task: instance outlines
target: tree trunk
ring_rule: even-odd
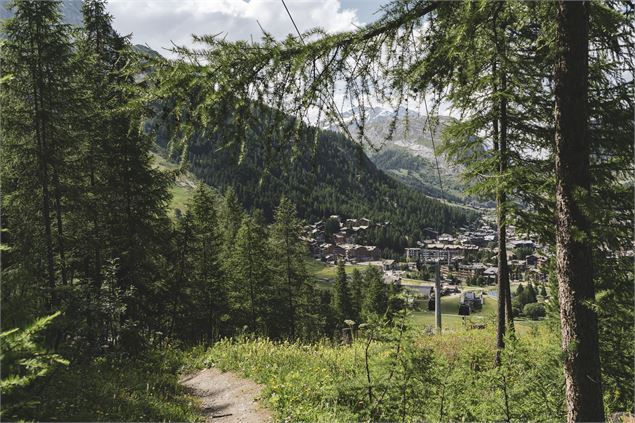
[[[54,192],[56,216],[57,233],[58,243],[58,252],[60,260],[60,265],[62,285],[66,285],[68,281],[67,277],[66,266],[65,250],[63,230],[62,208],[61,203],[61,191],[59,175],[57,168],[57,164],[53,164],[53,172]]]
[[[591,181],[589,168],[590,142],[588,132],[588,4],[580,2],[558,1],[557,14],[556,46],[558,50],[555,71],[556,217],[556,267],[559,291],[568,422],[604,421],[598,338],[597,317],[589,303],[594,301],[590,222],[584,211],[585,204],[589,202]]]
[[[285,228],[285,241],[286,263],[287,289],[288,287],[288,300],[290,327],[290,333],[291,339],[295,339],[295,311],[293,303],[293,286],[291,278],[291,253],[289,245],[290,243],[290,235],[288,232],[289,228]]]
[[[499,247],[498,258],[497,289],[498,290],[497,303],[497,334],[496,339],[497,344],[496,365],[500,364],[500,356],[501,352],[504,347],[505,325],[505,293],[506,285],[502,284],[501,273],[501,244],[505,247],[505,232],[504,227],[501,231],[501,224],[503,220],[502,201],[504,195],[499,188],[497,188],[496,197],[497,225],[498,249]],[[493,122],[493,142],[494,150],[500,155],[500,147],[499,119],[500,110],[498,110],[499,104],[495,106],[497,108]],[[496,82],[497,74],[497,65],[495,59],[492,66],[493,78],[495,82],[494,91],[499,90]]]
[[[498,2],[493,19],[493,30],[495,46],[495,56],[492,66],[493,93],[500,95],[494,106],[495,112],[493,123],[493,135],[494,149],[498,154],[498,179],[503,176],[507,170],[508,164],[507,135],[507,99],[499,94],[507,89],[507,78],[505,68],[499,69],[498,64],[504,56],[505,40],[505,23],[502,24],[502,42],[499,36],[498,15],[504,4]],[[505,204],[507,200],[505,190],[501,185],[503,181],[499,179],[496,191],[498,254],[497,287],[498,291],[497,304],[497,346],[496,365],[500,364],[500,354],[505,345],[504,340],[506,325],[506,314],[510,325],[510,329],[513,330],[513,318],[511,314],[511,295],[509,281],[509,271],[506,252],[506,213]]]
[[[48,285],[50,290],[49,311],[53,310],[59,305],[57,296],[55,276],[54,253],[52,238],[52,225],[50,213],[50,195],[48,169],[49,150],[48,145],[44,136],[41,101],[43,82],[41,78],[42,74],[42,62],[40,46],[31,41],[31,49],[37,48],[37,56],[38,60],[37,65],[31,68],[31,73],[33,86],[34,122],[36,134],[40,166],[40,173],[42,193],[42,213],[46,250],[47,272]],[[37,33],[39,41],[39,28],[38,26]]]
[[[498,241],[499,254],[498,269],[498,277],[500,281],[500,285],[504,287],[504,292],[498,295],[504,295],[503,300],[505,305],[507,320],[507,324],[510,331],[514,330],[512,307],[511,306],[511,289],[510,284],[509,269],[506,252],[506,211],[505,209],[506,195],[504,188],[499,188],[500,192],[500,201],[497,205],[499,212],[499,220],[498,224],[499,228]],[[507,113],[507,100],[504,96],[500,96],[500,141],[499,176],[503,177],[507,171],[509,161],[507,143],[508,128]],[[501,70],[501,91],[504,93],[507,89],[507,75],[505,70]]]

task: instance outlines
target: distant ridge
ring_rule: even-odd
[[[71,25],[78,26],[82,24],[82,15],[81,11],[83,2],[82,0],[62,0],[61,5],[61,11],[63,15],[63,22]],[[6,19],[13,16],[13,12],[8,7],[10,0],[0,0],[0,19]]]

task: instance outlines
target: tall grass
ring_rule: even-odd
[[[174,350],[147,352],[135,357],[120,355],[111,355],[82,363],[76,362],[66,367],[59,367],[44,378],[29,386],[28,391],[22,392],[21,396],[31,399],[16,409],[5,403],[2,408],[7,411],[3,416],[3,420],[68,421],[201,421],[201,417],[195,400],[187,395],[184,390],[178,383],[178,377],[181,367],[180,353]]]
[[[208,350],[199,349],[189,354],[188,363],[194,367],[214,367],[234,371],[265,385],[261,399],[275,412],[278,419],[289,421],[426,421],[454,420],[475,421],[559,421],[563,419],[563,385],[557,339],[546,331],[536,330],[516,340],[511,339],[501,367],[494,367],[494,332],[475,330],[428,336],[411,332],[399,335],[394,332],[375,335],[371,343],[363,334],[349,346],[339,346],[326,342],[309,345],[285,342],[277,343],[267,339],[246,337],[235,340],[224,340]]]

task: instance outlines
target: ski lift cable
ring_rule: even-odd
[[[445,202],[445,195],[441,176],[439,163],[435,140],[434,133],[430,119],[430,115],[424,90],[422,97],[426,115],[426,122],[428,129],[430,133],[430,138],[432,143],[433,149],[433,153],[435,160],[435,166],[437,171],[438,181],[439,186],[441,193],[441,200]],[[410,35],[412,39],[414,51],[417,56],[419,52],[415,40],[413,31]],[[425,125],[422,131],[425,132]],[[437,119],[438,117],[438,111],[437,113]],[[439,233],[437,233],[438,238]]]
[[[441,176],[439,163],[434,135],[434,131],[431,123],[427,101],[424,93],[423,99],[426,115],[426,121],[430,134],[437,173],[440,191],[441,191],[441,200],[445,202],[445,195]],[[286,0],[281,0],[282,3],[298,35],[302,43],[306,44],[304,39],[285,1]],[[329,93],[329,100],[331,100],[329,105],[337,114],[341,122],[343,122],[343,118],[330,92]],[[349,136],[351,136],[350,132],[347,131]]]
[[[434,136],[434,132],[430,120],[429,110],[428,108],[427,101],[424,93],[423,97],[423,101],[426,114],[426,122],[428,127],[433,148],[433,152],[435,160],[436,168],[438,177],[439,185],[441,192],[441,199],[445,202],[445,197],[440,170],[439,162],[437,152]]]
[[[353,137],[345,123],[345,121],[336,103],[333,94],[328,90],[327,95],[328,105],[336,119],[339,121],[340,125],[350,139],[354,141]],[[307,45],[289,9],[286,4],[285,0],[281,0],[282,3],[297,33],[302,44]]]

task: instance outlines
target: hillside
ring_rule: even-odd
[[[464,193],[467,185],[456,172],[450,171],[440,164],[441,179],[443,187],[443,194],[441,191],[436,167],[433,159],[414,154],[406,148],[397,146],[388,146],[370,156],[371,161],[380,169],[404,184],[434,198],[443,198],[448,201],[456,203],[479,207],[493,207],[492,201],[479,200],[468,196]]]
[[[435,145],[438,150],[442,142],[442,131],[453,120],[449,116],[436,116],[429,121],[427,116],[402,108],[398,109],[395,129],[391,139],[386,139],[389,134],[389,129],[396,111],[379,107],[374,107],[367,110],[364,132],[372,146],[379,151],[368,148],[366,152],[373,163],[380,169],[399,181],[433,198],[443,198],[451,202],[482,207],[491,207],[488,202],[469,197],[465,193],[467,185],[460,177],[461,168],[451,163],[441,154],[435,155]],[[359,131],[352,115],[359,110],[350,110],[342,113],[343,119],[349,123],[348,130],[355,136]],[[440,189],[436,163],[438,159],[444,193]],[[432,135],[428,126],[432,124]],[[328,126],[332,129],[337,130],[334,126]]]
[[[462,208],[447,205],[401,183],[377,168],[367,156],[354,144],[335,132],[323,131],[314,156],[309,148],[302,149],[298,155],[289,161],[291,151],[281,151],[270,159],[269,172],[263,173],[265,161],[263,149],[260,143],[250,143],[250,147],[241,163],[237,162],[238,150],[220,149],[218,143],[212,141],[194,142],[189,151],[189,168],[194,175],[221,191],[232,186],[246,209],[261,208],[267,219],[272,219],[272,212],[283,193],[297,205],[299,215],[308,221],[316,221],[333,214],[339,214],[345,217],[366,217],[377,222],[391,222],[387,227],[369,231],[367,242],[399,252],[404,248],[425,237],[423,231],[427,227],[442,231],[450,231],[476,218],[478,214]],[[165,146],[166,138],[159,138],[159,144]]]

